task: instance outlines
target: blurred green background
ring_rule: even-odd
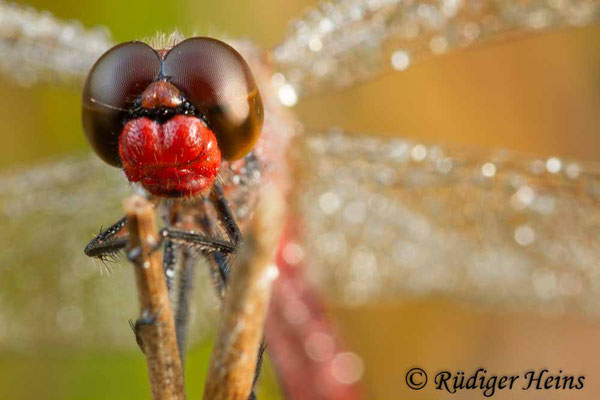
[[[336,126],[353,131],[403,135],[423,140],[507,148],[543,156],[553,155],[600,161],[600,26],[554,32],[550,34],[451,54],[347,90],[305,100],[295,108],[307,130]],[[464,310],[436,300],[425,302],[368,306],[361,310],[335,309],[338,322],[351,347],[359,352],[366,362],[369,399],[394,399],[418,393],[400,392],[398,380],[406,366],[404,360],[414,363],[473,367],[472,360],[494,360],[496,366],[513,372],[538,365],[539,359],[555,367],[570,366],[588,373],[600,370],[600,354],[589,342],[600,335],[598,323],[577,317],[550,321],[541,315],[526,315],[515,318],[493,312]],[[92,2],[23,1],[35,8],[49,10],[59,18],[80,20],[85,26],[104,25],[111,31],[113,40],[120,41],[151,36],[157,31],[179,29],[184,33],[214,34],[249,39],[269,49],[284,37],[288,21],[316,2],[305,0],[262,0],[219,2],[137,0],[126,2],[113,0]],[[149,398],[144,360],[134,347],[128,353],[84,352],[67,347],[58,349],[36,349],[25,354],[0,348],[0,399],[118,399]],[[80,125],[80,94],[78,88],[33,87],[24,89],[0,78],[0,137],[0,167],[26,164],[58,154],[67,154],[88,149]],[[212,339],[193,347],[186,367],[189,399],[200,398]],[[267,365],[261,399],[279,397],[272,371]],[[600,373],[580,398],[589,398],[590,393],[600,393]],[[565,349],[546,357],[548,347]]]

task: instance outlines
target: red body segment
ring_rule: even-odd
[[[177,197],[198,195],[210,188],[219,170],[221,163],[221,154],[214,134],[201,119],[193,116],[177,115],[163,124],[145,117],[130,120],[124,127],[120,137],[119,150],[123,168],[128,179],[133,182],[138,182],[151,193],[158,196]]]

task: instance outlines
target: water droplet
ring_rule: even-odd
[[[440,158],[442,159],[438,159],[436,163],[436,170],[442,174],[448,174],[451,170],[453,165],[451,160],[448,158]]]
[[[410,64],[410,58],[407,52],[400,50],[393,53],[391,58],[391,62],[392,66],[395,70],[402,71],[408,68]]]
[[[324,192],[319,198],[319,205],[323,212],[330,215],[335,213],[339,208],[341,204],[341,200],[338,195],[332,192]]]
[[[581,168],[578,164],[574,163],[569,163],[566,167],[565,174],[566,172],[567,177],[571,179],[575,179],[578,178],[581,173]]]
[[[321,332],[317,332],[309,335],[306,339],[304,343],[304,347],[306,352],[310,358],[318,362],[326,361],[332,358],[335,350],[335,343],[333,339],[330,335]]]
[[[513,208],[517,210],[521,210],[531,205],[535,198],[535,191],[530,187],[526,185],[521,186],[511,198],[511,204]]]
[[[366,215],[366,206],[364,202],[359,200],[349,204],[344,208],[344,220],[351,224],[359,224],[365,221]]]
[[[284,84],[285,82],[285,78],[283,74],[278,72],[279,73],[274,73],[271,77],[271,82],[273,86],[278,87]]]
[[[352,384],[358,381],[362,378],[364,371],[364,364],[361,358],[357,355],[351,352],[344,352],[336,355],[333,360],[331,365],[333,377],[342,384]]]
[[[561,160],[555,157],[551,157],[553,158],[549,158],[546,162],[546,169],[551,173],[556,173],[560,171],[562,165]]]
[[[292,324],[297,325],[301,324],[307,321],[310,315],[309,310],[303,302],[296,300],[290,300],[285,303],[283,310],[284,316],[288,322]]]
[[[293,265],[297,265],[303,260],[304,256],[304,251],[302,247],[298,244],[294,242],[288,242],[284,247],[282,251],[282,256],[286,263]]]
[[[423,145],[419,144],[419,145],[414,146],[412,150],[411,151],[411,156],[413,160],[418,162],[422,161],[426,158],[427,154],[427,148]]]
[[[268,266],[265,275],[266,279],[270,282],[271,282],[278,278],[279,275],[279,271],[278,267],[274,264],[270,264],[272,265]]]
[[[429,41],[429,46],[431,50],[434,54],[440,54],[444,53],[447,49],[448,45],[447,39],[442,36],[435,36]]]
[[[531,244],[535,241],[535,233],[532,228],[527,225],[522,225],[515,229],[514,237],[516,242],[521,246],[527,246]]]
[[[323,46],[321,39],[317,36],[313,36],[309,42],[309,49],[314,52],[317,52],[321,50]]]
[[[496,175],[496,166],[492,163],[485,163],[482,167],[481,169],[483,176],[490,178]]]
[[[297,103],[298,97],[296,91],[292,85],[288,84],[283,84],[278,91],[278,96],[281,103],[285,106],[292,107]]]

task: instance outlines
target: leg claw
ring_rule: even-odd
[[[140,330],[143,326],[152,325],[156,322],[157,317],[157,313],[151,314],[146,311],[144,311],[143,315],[134,322],[131,320],[129,320],[129,324],[131,328],[135,334],[136,341],[141,351],[145,353],[144,343],[140,334]]]

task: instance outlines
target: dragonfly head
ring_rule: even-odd
[[[154,195],[166,197],[194,196],[203,193],[211,187],[219,171],[222,161],[239,159],[251,151],[260,134],[263,121],[262,101],[250,69],[239,53],[228,45],[215,39],[198,37],[185,40],[168,49],[156,50],[142,42],[129,42],[118,45],[107,51],[92,68],[84,86],[82,106],[83,124],[87,139],[100,158],[112,165],[123,168],[128,179],[133,182],[137,182]]]

